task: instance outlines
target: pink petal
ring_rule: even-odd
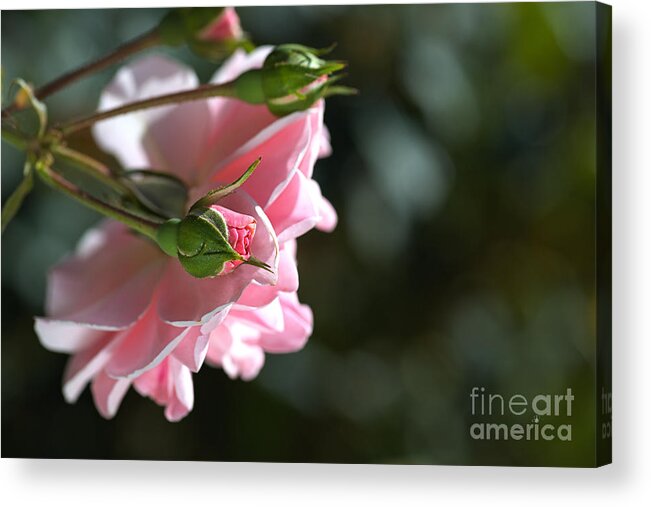
[[[142,140],[142,144],[147,153],[151,168],[168,172],[176,175],[188,185],[196,185],[198,181],[198,166],[199,154],[206,144],[211,118],[205,101],[193,101],[176,106],[163,117],[149,120],[148,127]]]
[[[330,134],[328,128],[324,124],[321,134],[321,138],[319,146],[319,150],[318,157],[323,158],[329,157],[332,153],[332,149],[330,139]]]
[[[215,98],[209,100],[208,104],[213,122],[208,140],[201,155],[197,165],[202,168],[202,174],[206,177],[211,174],[213,168],[219,163],[231,155],[239,148],[268,126],[276,121],[276,117],[269,112],[266,106],[262,105],[255,106],[247,104],[239,100],[226,98]],[[248,55],[244,50],[237,50],[220,68],[210,81],[213,83],[224,83],[232,80],[248,70],[261,67],[272,46],[259,47]]]
[[[264,332],[281,332],[284,328],[284,322],[283,309],[278,297],[266,306],[250,310],[232,310],[228,317],[228,323],[235,321],[241,322],[246,325]]]
[[[144,373],[134,380],[134,388],[143,396],[149,397],[158,404],[165,407],[165,416],[170,422],[175,422],[186,416],[193,409],[194,397],[191,374],[188,368],[174,358],[170,356],[154,368]]]
[[[234,308],[244,309],[261,307],[270,304],[277,296],[279,291],[292,292],[298,290],[299,282],[295,256],[296,244],[296,240],[291,240],[282,244],[279,255],[278,274],[278,281],[276,285],[263,285],[255,282],[246,287],[246,288],[234,306]]]
[[[111,356],[112,350],[119,339],[118,333],[112,332],[103,332],[102,335],[87,347],[73,355],[68,361],[64,375],[63,386],[63,394],[67,402],[74,403],[77,399],[87,384],[104,366]]]
[[[125,379],[114,379],[110,377],[103,372],[99,372],[95,377],[92,383],[91,389],[96,406],[101,415],[106,418],[110,419],[115,416],[120,404],[132,381]]]
[[[227,59],[212,77],[210,82],[218,84],[227,82],[233,80],[246,71],[249,70],[262,67],[264,61],[268,55],[273,50],[273,46],[266,45],[258,47],[249,53],[241,49],[236,50],[231,57]],[[215,100],[222,100],[220,99],[213,99],[213,104]]]
[[[299,169],[304,172],[311,172],[308,162],[311,158],[313,147],[318,141],[314,134],[312,125],[320,116],[320,109],[316,106],[306,111],[297,113],[278,119],[240,147],[225,160],[217,160],[209,166],[211,174],[210,180],[222,184],[230,183],[239,177],[250,164],[259,157],[262,157],[262,162],[258,168],[242,187],[258,203],[264,208],[288,183],[294,169]],[[300,167],[305,159],[304,167]]]
[[[294,352],[301,349],[305,344],[312,332],[313,326],[313,317],[309,306],[300,304],[296,293],[281,293],[279,296],[283,311],[284,323],[284,328],[282,331],[273,333],[262,333],[258,342],[265,351],[277,353],[283,353]]]
[[[321,197],[319,204],[319,210],[320,220],[316,223],[316,228],[324,232],[332,232],[335,228],[338,222],[338,219],[336,211],[330,202],[324,197]]]
[[[206,323],[200,326],[200,332],[203,334],[209,334],[223,322],[227,315],[227,312],[220,312],[214,316],[209,319]]]
[[[320,220],[319,207],[322,197],[317,183],[306,178],[302,172],[294,171],[287,186],[283,190],[264,210],[271,221],[278,236],[280,242],[296,238],[313,228]]]
[[[244,380],[250,380],[256,376],[264,364],[264,352],[255,344],[261,333],[253,327],[229,316],[226,322],[211,333],[210,340],[210,345],[207,358],[211,364],[222,367],[227,375],[233,379],[240,377]]]
[[[222,98],[217,98],[209,100],[209,106],[213,122],[208,140],[202,152],[197,165],[202,168],[201,174],[207,177],[216,165],[231,155],[267,127],[275,122],[277,118],[263,105],[250,105],[236,99]],[[249,69],[260,67],[269,50],[259,49],[248,55],[242,50],[238,50],[222,67],[210,82],[221,83],[234,79],[239,75]]]
[[[223,324],[214,329],[210,334],[209,339],[209,347],[207,355],[207,362],[215,366],[221,366],[223,357],[228,353],[233,343],[233,337],[231,334],[229,326],[225,324]],[[259,333],[254,332],[253,336],[255,337],[259,336]]]
[[[301,161],[299,167],[306,177],[311,178],[312,176],[315,164],[318,158],[322,156],[324,136],[325,126],[323,122],[325,104],[325,100],[318,100],[309,110],[313,113],[307,117],[309,136],[309,144],[304,156]]]
[[[120,378],[133,378],[154,367],[170,354],[189,332],[191,328],[185,328],[173,326],[164,322],[159,319],[155,310],[155,299],[151,307],[141,319],[126,332],[105,368],[106,373],[111,377]]]
[[[194,397],[192,377],[189,369],[171,357],[169,366],[170,374],[173,380],[173,392],[165,411],[166,418],[171,422],[176,422],[182,419],[192,410],[194,402]]]
[[[210,115],[206,101],[195,101],[178,105],[166,106],[139,111],[97,123],[93,128],[93,133],[98,145],[108,152],[116,156],[124,168],[153,168],[172,172],[189,183],[194,181],[198,155],[207,140],[207,134],[210,130]],[[191,69],[169,58],[156,55],[141,58],[121,68],[102,94],[98,110],[112,109],[135,101],[194,88],[200,83]]]
[[[263,366],[265,361],[265,356],[263,351],[259,346],[251,345],[241,342],[237,342],[231,350],[228,356],[225,357],[222,366],[225,372],[232,378],[236,378],[239,376],[242,380],[249,381],[256,377]]]
[[[157,247],[131,233],[127,228],[116,222],[106,222],[100,227],[89,231],[82,239],[75,255],[59,263],[50,273],[46,301],[47,312],[51,320],[80,323],[104,329],[122,329],[135,322],[146,309],[165,262],[165,256]]]
[[[209,333],[203,333],[200,326],[193,326],[186,336],[172,352],[172,356],[181,363],[188,367],[193,372],[198,372],[202,365],[207,354],[209,343]]]
[[[133,380],[133,386],[136,391],[143,396],[148,397],[158,404],[164,406],[169,402],[172,383],[169,373],[169,358],[166,358],[157,366],[144,372]]]
[[[35,330],[42,346],[51,351],[58,352],[72,353],[87,347],[91,345],[101,337],[105,335],[106,331],[85,325],[81,325],[73,322],[64,322],[56,321],[45,318],[35,318]]]
[[[162,277],[159,288],[159,295],[157,309],[159,318],[165,322],[175,326],[194,326],[198,324],[206,324],[214,317],[221,318],[225,317],[233,301],[237,299],[238,282],[241,274],[241,270],[248,266],[241,266],[231,273],[220,277],[198,279],[188,274],[178,262],[170,262]]]

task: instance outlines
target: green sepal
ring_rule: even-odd
[[[178,257],[177,245],[178,241],[177,239],[179,226],[181,219],[177,218],[173,218],[160,225],[156,233],[156,241],[160,248],[168,255],[172,257]]]
[[[273,271],[269,265],[258,259],[250,255],[249,259],[245,260],[243,264],[247,264],[252,265],[256,267],[261,268],[271,273],[273,273]]]
[[[209,208],[200,210],[196,210],[187,215],[178,225],[177,236],[177,248],[178,258],[185,270],[194,277],[201,278],[217,276],[223,271],[226,262],[237,260],[244,260],[241,255],[234,250],[228,242],[228,234],[227,225],[222,215],[214,209]]]
[[[250,104],[265,104],[266,98],[263,86],[263,73],[261,69],[254,69],[245,72],[239,76],[233,83],[234,95],[239,99]]]
[[[308,92],[304,93],[297,92],[291,95],[269,101],[268,106],[269,110],[277,116],[281,116],[308,109],[318,100],[327,96],[337,95],[341,89],[345,89],[344,93],[349,95],[357,92],[354,89],[345,87],[331,87],[331,85],[339,80],[343,76],[333,76]]]
[[[203,208],[208,208],[212,205],[217,203],[221,199],[225,197],[241,187],[252,174],[261,162],[262,158],[260,157],[250,165],[247,169],[238,179],[231,183],[213,190],[209,192],[204,196],[195,202],[190,209],[190,212]]]

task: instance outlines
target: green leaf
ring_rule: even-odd
[[[55,157],[60,158],[65,164],[54,166],[50,165],[50,169],[84,192],[123,212],[157,223],[162,223],[169,217],[169,213],[164,214],[158,209],[152,210],[153,205],[146,205],[134,189],[133,185],[129,185],[121,176],[126,173],[109,176],[89,167],[88,163],[81,159],[79,153],[75,153],[73,158],[69,149],[63,152],[59,149],[55,153]],[[180,216],[184,215],[184,211],[175,216]]]
[[[26,196],[29,194],[33,187],[33,180],[34,180],[31,162],[26,159],[24,170],[24,176],[19,185],[6,201],[2,209],[1,232],[4,233],[6,227],[16,214]]]
[[[157,214],[166,218],[183,217],[185,212],[188,194],[187,188],[181,180],[170,174],[151,170],[130,170],[120,175],[120,181],[135,194],[141,204]]]

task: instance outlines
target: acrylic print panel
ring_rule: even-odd
[[[610,462],[610,7],[591,2],[545,3],[251,7],[235,8],[2,11],[3,114],[2,427],[4,457],[593,467]]]

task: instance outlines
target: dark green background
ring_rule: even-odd
[[[305,350],[291,355],[269,355],[260,376],[252,382],[230,381],[222,371],[206,367],[195,377],[195,410],[182,423],[167,423],[160,407],[130,391],[114,421],[106,421],[97,414],[87,390],[75,405],[66,404],[59,390],[66,357],[43,350],[34,334],[32,316],[42,314],[46,270],[72,248],[79,237],[99,217],[40,185],[2,238],[2,456],[40,457],[266,461],[536,465],[594,465],[595,271],[595,7],[594,3],[239,8],[243,25],[257,44],[295,42],[322,48],[336,41],[335,58],[349,61],[347,83],[361,90],[360,96],[328,99],[326,114],[335,154],[317,164],[316,179],[341,216],[335,233],[310,232],[299,241],[300,298],[315,310],[315,330]],[[9,81],[18,75],[38,85],[154,26],[165,10],[71,10],[2,13],[3,94]],[[573,442],[473,442],[467,433],[472,420],[468,395],[473,385],[504,395],[574,391]],[[54,120],[91,112],[113,69],[78,84],[48,101]],[[21,154],[2,144],[2,196],[4,200],[20,179]],[[168,51],[192,64],[205,81],[216,67],[181,50]],[[90,137],[81,135],[72,144],[97,153]]]

